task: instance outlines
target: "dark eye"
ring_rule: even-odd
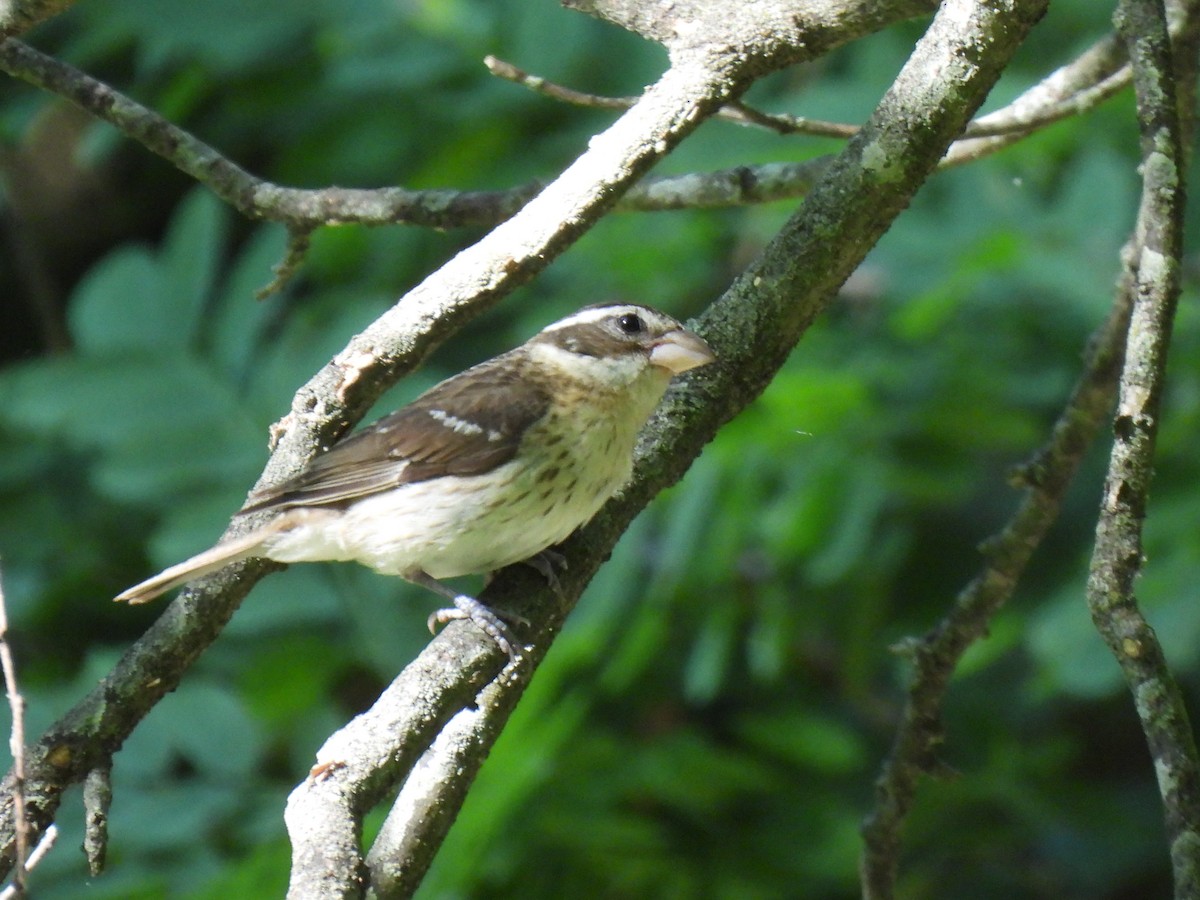
[[[644,323],[640,317],[635,314],[626,313],[617,318],[617,323],[622,332],[628,335],[634,335],[644,330]]]

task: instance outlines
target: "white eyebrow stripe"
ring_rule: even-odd
[[[645,316],[646,312],[643,308],[633,305],[626,305],[622,304],[582,310],[542,329],[544,333],[585,324],[596,323],[613,316],[627,313]]]

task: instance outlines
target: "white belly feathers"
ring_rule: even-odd
[[[417,482],[359,500],[345,510],[323,509],[293,510],[283,515],[291,521],[264,543],[264,555],[281,563],[326,559],[355,560],[385,574],[403,575],[418,569],[437,579],[494,570],[524,560],[565,539],[577,528],[589,520],[630,475],[632,451],[638,429],[623,428],[607,415],[596,415],[569,440],[557,440],[535,433],[545,428],[564,435],[555,421],[534,427],[526,437],[535,454],[523,447],[514,459],[483,475],[458,477],[454,492],[449,494],[444,478]]]

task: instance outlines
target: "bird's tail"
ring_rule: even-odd
[[[181,585],[222,568],[228,564],[257,554],[261,549],[265,538],[275,530],[270,524],[249,533],[218,544],[211,548],[165,570],[149,579],[126,590],[115,597],[115,601],[136,604],[145,603]]]

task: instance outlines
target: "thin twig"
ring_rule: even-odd
[[[264,300],[283,289],[298,271],[310,248],[313,227],[291,226],[288,231],[287,251],[283,259],[273,267],[273,277],[271,281],[256,292],[254,297],[258,300]]]
[[[1048,102],[1043,105],[1027,109],[1014,103],[974,120],[964,132],[964,138],[977,138],[1007,136],[1023,136],[1067,118],[1085,113],[1111,98],[1129,86],[1132,79],[1132,70],[1126,65],[1114,72],[1104,76],[1094,83],[1083,86],[1060,100]]]
[[[484,64],[493,75],[527,88],[543,96],[581,107],[622,110],[630,107],[637,101],[637,97],[611,97],[579,91],[532,74],[504,60],[488,54],[484,59]],[[713,117],[745,125],[757,126],[783,134],[800,133],[848,139],[858,131],[858,127],[854,125],[780,114],[769,114],[754,109],[739,101],[724,105]]]
[[[57,826],[52,824],[45,829],[38,843],[29,855],[25,867],[26,873],[33,871],[46,856],[56,843],[59,834]],[[14,900],[24,895],[23,890],[14,881],[5,887],[0,893],[0,900]]]
[[[979,138],[1005,136],[1021,137],[1061,120],[1090,110],[1128,86],[1132,73],[1126,68],[1111,74],[1097,72],[1093,83],[1083,85],[1071,94],[1036,107],[1013,104],[972,121],[964,131],[963,138]],[[767,129],[780,134],[801,134],[846,139],[858,132],[857,125],[803,117],[762,112],[741,101],[725,105],[713,118]],[[579,106],[606,109],[626,109],[636,101],[636,97],[611,97],[578,91],[533,74],[497,57],[485,56],[484,64],[492,74],[553,99]]]
[[[1122,0],[1115,18],[1132,62],[1142,147],[1143,195],[1138,217],[1138,242],[1130,261],[1135,290],[1110,457],[1087,588],[1087,599],[1093,622],[1119,664],[1129,686],[1153,761],[1163,804],[1176,898],[1200,898],[1200,759],[1183,695],[1167,664],[1161,645],[1138,605],[1133,586],[1143,564],[1142,537],[1152,476],[1167,357],[1180,286],[1185,173],[1170,34],[1162,0]]]
[[[941,718],[942,703],[955,667],[969,646],[986,634],[990,620],[1011,596],[1029,560],[1058,515],[1067,490],[1084,455],[1105,422],[1114,402],[1123,341],[1133,299],[1128,284],[1119,287],[1111,314],[1091,338],[1083,372],[1045,444],[1026,465],[1014,474],[1014,482],[1027,489],[1018,509],[1006,526],[980,546],[987,560],[982,570],[959,594],[947,615],[924,637],[906,642],[899,649],[911,656],[913,670],[907,698],[891,751],[876,782],[876,806],[863,824],[864,849],[861,864],[862,892],[867,900],[886,900],[894,895],[900,847],[900,830],[913,802],[919,779],[938,768],[936,754],[943,737]]]
[[[14,864],[12,885],[19,896],[25,893],[29,850],[29,828],[25,800],[26,777],[24,719],[25,701],[19,690],[14,662],[8,638],[8,622],[2,582],[0,577],[0,665],[2,669],[6,692],[11,714],[10,749],[13,759],[12,795],[16,828],[16,856]]]

